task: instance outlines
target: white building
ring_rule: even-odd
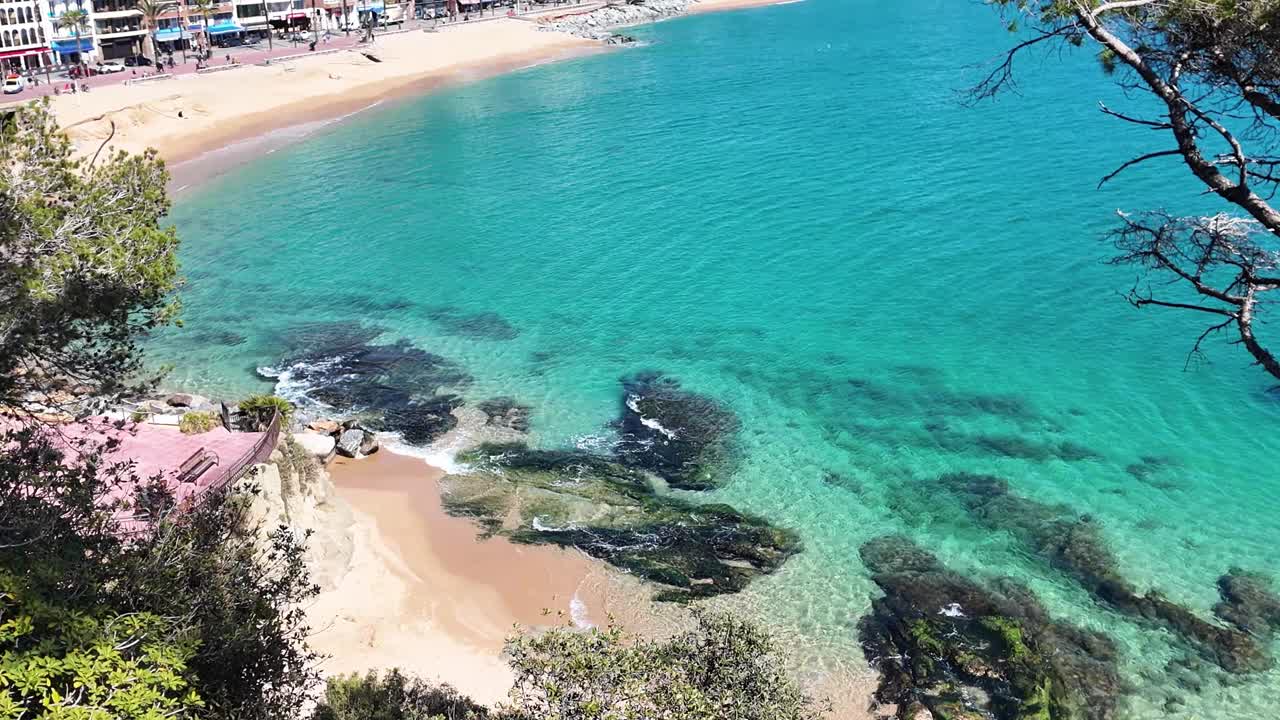
[[[9,70],[27,70],[42,67],[53,62],[49,47],[51,27],[48,21],[47,0],[0,0],[0,62]]]
[[[48,47],[57,63],[70,64],[82,61],[88,63],[119,59],[140,54],[147,31],[144,26],[142,14],[136,7],[136,0],[38,0],[46,6],[46,30],[50,36]],[[65,13],[73,10],[84,10],[88,16],[87,24],[78,28],[62,27],[61,19]]]

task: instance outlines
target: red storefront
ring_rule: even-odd
[[[52,64],[49,47],[37,47],[24,49],[0,51],[0,66],[6,70],[21,71],[37,69]]]

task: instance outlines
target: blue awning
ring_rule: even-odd
[[[191,34],[176,28],[164,29],[158,30],[155,34],[155,39],[160,42],[173,42],[182,39],[191,39]]]
[[[53,40],[50,46],[53,51],[64,54],[78,52],[90,52],[93,48],[92,38],[80,38],[77,48],[77,42],[74,38],[65,40],[59,39]]]
[[[246,28],[233,22],[225,22],[211,25],[208,32],[212,36],[244,32]]]

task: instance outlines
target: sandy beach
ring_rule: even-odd
[[[384,451],[357,461],[338,459],[328,467],[339,497],[351,506],[354,517],[354,549],[346,575],[308,609],[314,630],[310,641],[316,650],[329,656],[322,669],[329,674],[398,667],[436,681],[450,683],[476,700],[489,703],[504,699],[512,678],[501,656],[504,639],[518,627],[535,628],[568,623],[605,625],[611,615],[630,627],[629,618],[645,626],[671,617],[678,608],[653,609],[642,586],[577,552],[552,547],[516,545],[502,538],[481,539],[473,522],[444,513],[437,483],[444,473],[419,459]]]
[[[74,142],[83,149],[95,149],[100,145],[135,152],[154,147],[170,164],[192,159],[203,153],[268,130],[350,113],[392,96],[423,91],[445,82],[461,82],[521,67],[598,50],[598,43],[563,34],[538,31],[533,23],[499,18],[493,21],[449,27],[432,33],[417,31],[383,36],[370,46],[356,50],[346,50],[262,66],[244,66],[205,75],[189,75],[137,84],[108,86],[83,94],[65,94],[52,99],[52,107]]]
[[[612,621],[633,632],[660,638],[688,626],[691,617],[684,606],[652,602],[652,587],[574,550],[515,544],[503,538],[483,538],[472,521],[448,515],[442,507],[439,482],[445,473],[420,459],[384,450],[361,460],[337,459],[327,467],[338,499],[350,507],[352,548],[336,583],[328,587],[307,610],[312,624],[311,646],[326,657],[321,670],[330,675],[396,667],[435,682],[447,683],[482,703],[491,704],[504,700],[513,678],[501,655],[505,639],[518,630],[567,624],[602,625]],[[840,673],[817,676],[805,673],[802,680],[814,696],[832,701],[831,720],[866,720],[872,716],[865,710],[875,681],[873,675]]]
[[[107,85],[82,94],[65,94],[49,99],[59,121],[82,152],[94,153],[99,147],[137,152],[154,147],[178,175],[190,180],[234,159],[211,157],[217,151],[276,130],[345,116],[389,99],[422,93],[445,84],[466,82],[543,63],[606,51],[607,45],[565,33],[540,30],[537,22],[512,17],[382,35],[369,46],[323,53],[265,65],[246,65],[200,75],[185,75],[132,84]],[[703,0],[690,7],[691,14],[775,4],[778,0]]]

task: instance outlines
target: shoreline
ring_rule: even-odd
[[[451,516],[444,511],[438,481],[445,473],[419,458],[383,449],[361,460],[337,459],[327,467],[336,495],[352,507],[354,550],[345,574],[307,609],[314,625],[308,642],[327,657],[321,668],[327,676],[398,667],[430,681],[448,683],[475,700],[489,705],[504,700],[514,678],[502,657],[505,639],[518,628],[534,630],[565,624],[602,626],[613,620],[635,631],[668,632],[677,628],[679,608],[656,608],[641,583],[573,549],[519,545],[501,537],[483,538],[470,519]]]
[[[436,29],[406,31],[377,37],[370,46],[299,58],[289,61],[136,85],[104,86],[90,93],[51,97],[51,108],[79,151],[87,156],[101,147],[139,153],[153,147],[171,169],[170,191],[181,192],[249,160],[310,136],[314,131],[387,102],[404,101],[443,88],[550,63],[607,52],[617,47],[597,40],[540,28],[543,23],[519,18],[500,18]],[[694,0],[683,13],[666,18],[783,4],[789,0]]]
[[[350,507],[353,550],[342,574],[307,609],[313,625],[309,643],[327,657],[321,668],[325,676],[398,668],[433,682],[449,684],[478,702],[491,705],[504,700],[514,678],[502,655],[506,638],[519,629],[533,631],[563,624],[604,626],[613,621],[628,631],[651,637],[666,637],[689,627],[692,619],[685,605],[653,601],[654,586],[579,551],[547,545],[520,545],[502,537],[483,537],[480,528],[468,518],[449,515],[444,509],[439,481],[447,473],[421,457],[385,448],[358,460],[337,457],[327,467],[334,495]],[[828,671],[816,676],[793,667],[809,693],[832,702],[829,720],[871,720],[870,697],[875,688],[874,676]]]

